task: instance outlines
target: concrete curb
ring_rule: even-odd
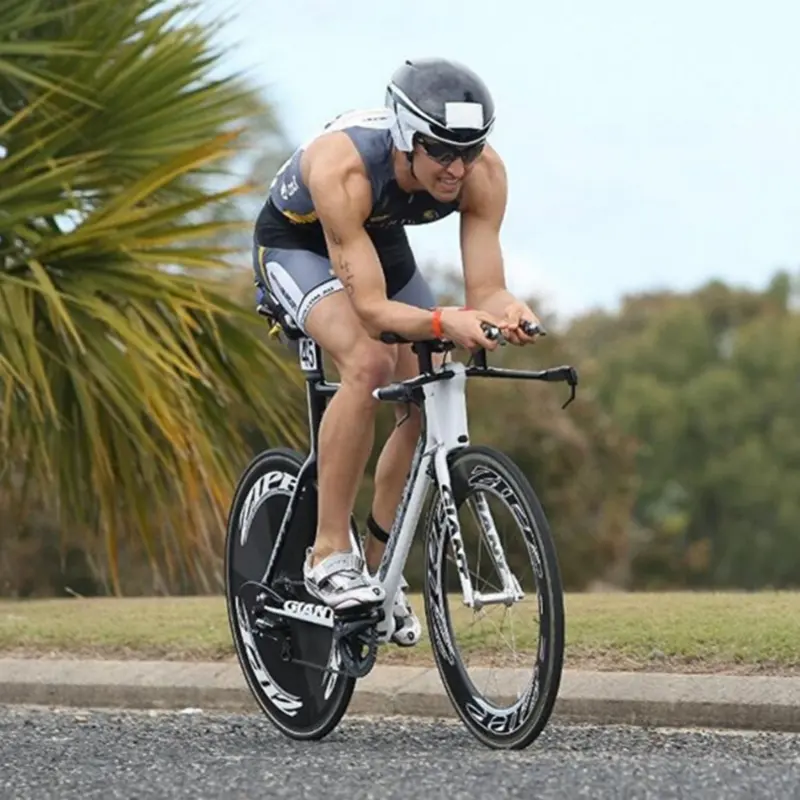
[[[606,724],[627,724],[647,726],[729,728],[800,732],[800,678],[572,671],[565,670],[553,718],[561,721]],[[0,659],[0,704],[157,709],[195,708],[260,713],[237,663],[195,663],[140,661]],[[376,666],[372,673],[358,682],[348,713],[451,718],[456,716],[435,668]],[[524,672],[498,669],[479,673],[474,682],[492,679],[497,686],[511,691]]]

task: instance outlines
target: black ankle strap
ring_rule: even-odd
[[[371,535],[375,537],[379,541],[384,544],[388,543],[389,533],[381,528],[374,519],[372,513],[370,512],[367,518],[366,523],[368,529]]]

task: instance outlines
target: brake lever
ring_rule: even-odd
[[[570,384],[570,396],[567,400],[561,407],[562,410],[567,408],[570,403],[573,402],[576,396],[576,388],[575,384]]]
[[[578,382],[578,377],[577,370],[571,366],[561,366],[545,370],[542,375],[542,379],[549,382],[566,382],[570,387],[570,396],[561,408],[564,409],[576,398],[576,389]]]
[[[566,402],[561,407],[563,411],[569,404],[575,400],[576,396],[576,389],[578,382],[578,377],[577,372],[574,367],[569,367],[568,370],[566,381],[570,387],[570,395]]]

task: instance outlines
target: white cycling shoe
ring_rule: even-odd
[[[385,600],[385,591],[375,584],[367,572],[364,561],[357,552],[338,552],[327,557],[311,568],[312,549],[308,548],[303,569],[304,585],[309,594],[335,610],[341,610],[379,604]],[[402,647],[409,647],[417,644],[421,638],[421,623],[408,602],[405,591],[408,587],[406,580],[402,577],[394,602],[393,611],[395,628],[390,640]]]
[[[421,624],[408,602],[405,591],[409,587],[406,581],[401,575],[401,582],[396,595],[393,608],[393,613],[395,624],[395,630],[390,640],[402,647],[408,647],[416,645],[421,640]]]
[[[349,609],[359,606],[368,606],[382,603],[385,598],[384,590],[372,582],[366,570],[364,561],[357,552],[337,552],[326,557],[315,566],[311,568],[312,548],[306,551],[306,558],[303,569],[305,587],[309,594],[335,610]]]

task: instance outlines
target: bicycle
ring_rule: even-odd
[[[306,593],[301,572],[305,551],[314,541],[317,515],[316,474],[317,433],[327,402],[340,385],[326,380],[319,346],[296,327],[269,292],[256,310],[271,323],[270,334],[297,348],[300,366],[305,375],[311,445],[307,456],[280,446],[258,453],[240,477],[229,512],[225,552],[225,588],[229,622],[237,656],[251,693],[269,720],[288,737],[300,740],[322,739],[335,728],[348,708],[357,680],[367,675],[375,664],[379,644],[388,643],[395,627],[391,608],[426,501],[430,501],[424,524],[425,576],[423,590],[426,623],[439,676],[459,717],[476,738],[491,748],[520,749],[534,741],[548,722],[559,690],[564,652],[564,616],[562,586],[555,548],[545,514],[529,481],[512,460],[490,447],[470,444],[464,387],[468,376],[568,382],[572,392],[564,407],[574,400],[578,377],[571,365],[532,372],[487,366],[485,348],[476,352],[468,365],[447,359],[455,343],[436,339],[411,343],[420,367],[417,377],[376,389],[377,400],[416,404],[422,411],[422,429],[380,566],[373,580],[387,592],[382,605],[336,613]],[[507,608],[524,600],[523,586],[509,564],[486,497],[505,503],[523,534],[523,550],[530,556],[539,620],[539,640],[525,685],[517,690],[517,700],[503,707],[487,699],[466,673],[464,659],[454,647],[455,632],[449,598],[460,590],[463,604],[483,614],[485,607],[502,604]],[[469,569],[458,511],[466,502],[472,510],[502,586],[492,593],[474,588],[471,577],[480,577],[480,551],[477,574]],[[357,527],[351,516],[350,545],[364,556]],[[388,332],[380,337],[385,343],[407,342],[400,336]],[[500,337],[499,329],[487,327],[488,336]],[[433,353],[441,353],[442,362],[434,368]],[[455,573],[446,572],[454,562]]]

